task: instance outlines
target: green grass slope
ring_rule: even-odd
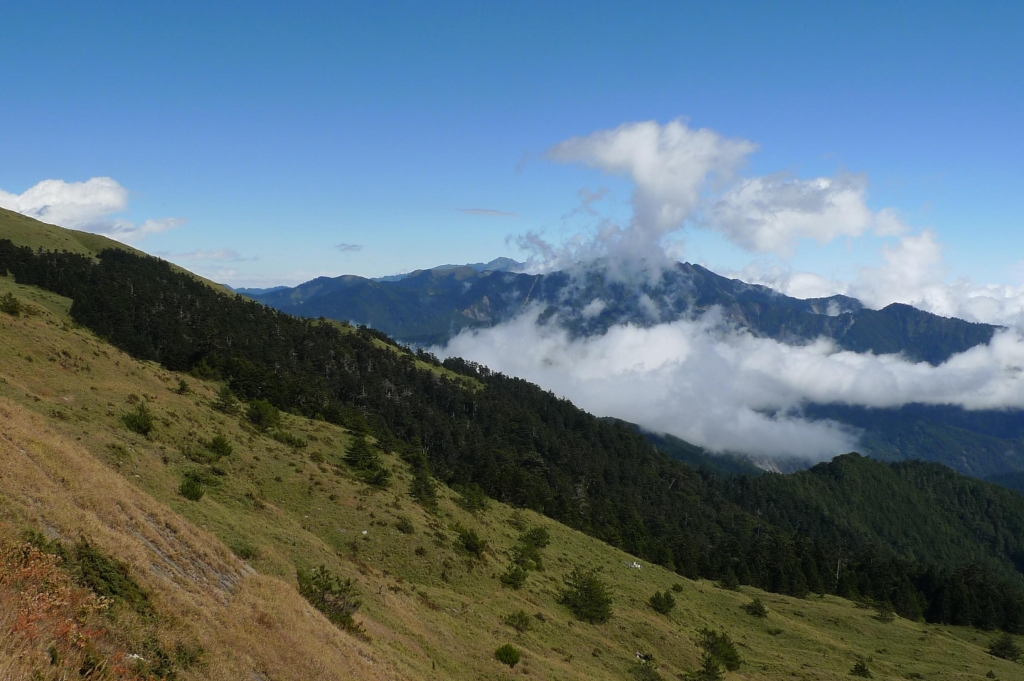
[[[147,254],[128,245],[98,234],[69,229],[46,223],[0,207],[0,239],[9,239],[17,246],[26,246],[35,250],[65,251],[94,258],[97,254],[106,249],[116,249],[143,256]],[[199,276],[172,263],[171,267],[176,271],[186,273],[222,293],[234,295],[231,290],[222,285]]]
[[[239,663],[227,673],[219,659],[239,655],[230,637],[212,638],[199,630],[213,627],[249,632],[277,655],[286,654],[277,640],[290,636],[295,672],[254,661],[247,678],[560,679],[682,678],[701,663],[695,632],[706,626],[726,631],[737,644],[744,663],[726,679],[846,679],[855,663],[864,662],[876,678],[977,679],[1020,678],[1021,666],[989,655],[986,648],[995,635],[968,628],[926,625],[902,619],[880,622],[874,611],[835,597],[790,598],[746,588],[731,592],[704,580],[691,581],[647,562],[637,567],[632,556],[536,514],[494,502],[474,514],[457,505],[458,495],[441,486],[437,510],[427,511],[409,497],[411,470],[395,456],[382,455],[393,476],[389,489],[379,489],[360,481],[341,459],[354,434],[339,426],[285,414],[281,430],[291,436],[274,438],[253,428],[244,417],[213,409],[220,385],[137,361],[70,323],[64,312],[71,301],[2,281],[27,307],[18,318],[0,313],[0,420],[10,425],[4,435],[28,457],[42,445],[24,440],[20,429],[37,432],[91,457],[110,480],[90,492],[114,513],[137,506],[145,510],[107,531],[105,546],[130,565],[144,583],[179,564],[178,555],[153,545],[160,537],[209,536],[208,551],[238,574],[240,558],[260,577],[294,584],[296,571],[320,564],[355,583],[362,604],[355,618],[367,632],[366,641],[346,632],[331,638],[307,623],[326,621],[313,611],[286,621],[273,604],[293,596],[281,591],[201,588],[213,575],[196,567],[181,570],[180,582],[193,584],[196,600],[218,615],[204,620],[198,605],[174,611],[175,600],[162,601],[182,635],[204,636],[206,663],[181,671],[177,678],[241,678]],[[19,471],[0,470],[0,523],[43,531],[60,521],[54,517],[64,498],[18,486]],[[577,565],[592,569],[608,584],[613,600],[613,615],[604,625],[582,623],[557,602],[565,574]],[[500,581],[522,529],[537,525],[548,529],[552,541],[542,552],[546,569],[530,572],[522,590],[504,588]],[[122,417],[144,401],[155,417],[153,431],[145,437],[127,429]],[[678,605],[666,616],[646,605],[655,591],[673,592]],[[207,492],[198,502],[183,498],[179,488],[186,475],[202,480]],[[471,529],[488,542],[478,557],[465,551],[458,529]],[[219,434],[231,444],[232,453],[210,463],[204,445]],[[520,663],[511,669],[493,658],[496,648],[510,643],[523,653]],[[768,607],[767,618],[752,617],[741,608],[757,595]],[[522,633],[503,623],[505,616],[524,611],[531,625]],[[55,479],[81,477],[71,466],[49,473]],[[349,668],[326,661],[317,671],[315,656],[350,660]],[[138,554],[160,550],[155,568],[141,560]],[[160,530],[152,539],[148,524]],[[178,392],[181,379],[190,390]]]

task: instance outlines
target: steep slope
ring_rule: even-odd
[[[293,412],[374,434],[384,451],[397,451],[411,463],[451,484],[478,484],[494,498],[536,510],[640,557],[671,567],[690,578],[740,576],[749,584],[798,596],[813,590],[840,592],[842,582],[822,579],[840,559],[860,595],[891,601],[892,578],[912,586],[915,602],[931,603],[962,582],[963,568],[983,556],[985,571],[975,585],[980,594],[1004,593],[1004,597],[966,604],[956,617],[1016,630],[1024,616],[1024,601],[1011,543],[993,544],[973,527],[966,533],[973,545],[936,563],[915,559],[924,553],[898,545],[881,533],[865,536],[856,525],[838,525],[826,533],[802,535],[768,524],[731,492],[743,479],[701,475],[658,452],[629,426],[596,419],[535,386],[456,359],[427,369],[433,358],[421,353],[416,360],[370,331],[287,317],[244,299],[222,296],[157,261],[111,250],[100,254],[99,263],[68,254],[36,253],[0,242],[0,264],[18,277],[74,296],[70,316],[142,358],[159,359],[167,369],[189,369],[201,376],[219,374],[246,400],[266,399]],[[997,496],[985,483],[964,481],[970,492],[1015,517],[1024,515],[1018,497]],[[894,522],[911,515],[919,490],[906,486],[891,489],[897,511]],[[938,612],[939,621],[950,621],[954,614]]]
[[[473,513],[458,506],[459,495],[442,486],[436,511],[428,512],[406,494],[414,472],[394,455],[380,455],[394,473],[390,489],[368,485],[340,461],[354,434],[334,424],[284,414],[280,430],[261,432],[240,415],[215,410],[221,385],[130,358],[61,315],[72,303],[45,292],[18,287],[26,312],[16,317],[0,313],[0,421],[0,521],[11,531],[34,529],[69,544],[81,537],[130,566],[132,577],[151,593],[156,615],[142,621],[125,612],[106,622],[124,652],[149,654],[133,625],[153,628],[165,647],[199,650],[197,663],[175,669],[179,679],[473,679],[484,678],[605,679],[674,677],[700,665],[695,633],[703,626],[725,631],[736,641],[744,662],[735,678],[847,679],[853,663],[864,659],[877,678],[979,679],[991,670],[1000,678],[1012,678],[1020,667],[986,654],[992,635],[972,629],[876,619],[875,611],[832,596],[797,599],[744,588],[733,592],[704,581],[690,581],[656,565],[633,566],[636,558],[537,514],[495,502]],[[363,605],[355,615],[370,640],[334,628],[295,593],[295,570],[321,564],[354,582]],[[582,624],[557,602],[563,575],[577,565],[597,569],[611,588],[613,616],[606,624]],[[547,569],[530,571],[522,590],[503,588],[500,581],[523,529],[538,525],[548,530],[551,544],[541,550]],[[145,401],[156,420],[148,437],[130,431],[121,419]],[[184,499],[178,485],[188,475],[200,475],[208,487],[199,502]],[[511,670],[494,660],[494,649],[506,642],[522,650],[522,661]],[[677,606],[665,616],[645,604],[655,591],[672,591]],[[211,464],[203,452],[217,434],[228,440],[234,450]],[[478,558],[465,550],[460,530],[471,529],[488,542]],[[49,673],[50,657],[41,639],[34,661],[17,662]],[[764,620],[742,610],[754,595],[762,598],[770,611]],[[503,622],[505,616],[525,612],[529,628],[520,632]],[[657,664],[638,662],[637,652]]]
[[[140,256],[146,256],[143,252],[125,244],[101,235],[51,225],[0,207],[0,239],[7,239],[17,246],[54,251],[62,251],[94,258],[104,249],[114,249]],[[220,292],[232,293],[227,287],[194,274],[176,265],[170,264],[173,269],[193,277]]]

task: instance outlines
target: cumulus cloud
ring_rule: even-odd
[[[860,175],[841,175],[835,178],[819,178],[804,181],[779,175],[741,180],[713,202],[700,226],[719,231],[732,242],[749,251],[770,252],[789,255],[797,239],[806,237],[823,244],[841,236],[858,237],[870,229],[881,235],[896,235],[904,232],[905,228],[894,210],[886,209],[875,215],[866,204],[867,177]]]
[[[831,341],[821,340],[805,345],[790,345],[724,326],[714,311],[697,320],[684,320],[643,328],[631,325],[616,326],[601,336],[573,338],[555,323],[538,324],[535,310],[510,322],[485,330],[467,331],[452,339],[439,354],[461,356],[537,383],[597,415],[622,418],[658,432],[667,432],[715,451],[730,451],[758,455],[824,459],[856,448],[857,434],[834,422],[803,420],[800,406],[808,402],[893,407],[909,403],[950,404],[972,409],[1024,407],[1024,338],[1015,331],[999,332],[989,345],[975,347],[937,366],[909,361],[898,355],[877,355],[839,350]]]
[[[123,242],[133,242],[151,234],[161,233],[184,224],[185,220],[178,218],[150,219],[140,224],[124,219],[112,219],[110,215],[126,210],[130,192],[110,177],[94,177],[87,181],[69,183],[62,180],[43,180],[19,195],[0,190],[0,207],[15,211],[44,222],[68,228],[102,234]]]
[[[596,248],[638,262],[662,259],[661,241],[670,232],[679,228],[695,212],[711,182],[730,179],[757,146],[747,140],[726,138],[708,128],[692,129],[679,119],[663,125],[650,121],[624,124],[616,128],[566,140],[549,149],[546,158],[563,163],[576,163],[598,169],[609,174],[629,177],[634,185],[632,197],[633,215],[628,225],[603,224],[593,240]],[[571,251],[585,245],[580,242],[566,245]],[[550,244],[546,244],[541,256],[550,255]],[[540,237],[533,235],[524,245],[537,242]]]
[[[537,233],[528,233],[516,240],[520,248],[532,254],[531,265],[534,271],[556,270],[578,260],[605,257],[624,261],[634,269],[658,267],[671,261],[665,250],[679,247],[670,240],[691,225],[715,231],[747,251],[789,255],[799,239],[811,239],[823,244],[841,236],[856,237],[869,232],[882,236],[894,236],[907,232],[896,211],[890,208],[876,212],[867,207],[867,177],[853,174],[803,179],[780,175],[744,178],[737,174],[757,145],[748,140],[725,137],[710,129],[693,129],[679,119],[663,125],[653,121],[630,123],[559,143],[546,153],[549,160],[593,167],[609,175],[628,177],[632,182],[632,214],[627,225],[603,218],[586,233],[577,233],[556,244]],[[581,206],[569,215],[596,215],[590,205],[605,195],[586,192],[580,194]]]

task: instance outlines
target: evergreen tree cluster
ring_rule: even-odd
[[[259,408],[248,416],[257,427],[276,428],[275,409],[323,419],[374,437],[384,451],[396,450],[414,471],[411,494],[426,507],[434,504],[433,478],[483,492],[491,498],[537,511],[686,577],[729,581],[796,596],[822,592],[890,604],[898,616],[1024,632],[1024,496],[958,475],[941,466],[913,462],[887,465],[850,454],[800,474],[726,477],[692,469],[662,454],[630,425],[598,419],[534,385],[454,357],[441,364],[428,353],[397,348],[380,333],[366,328],[346,329],[328,321],[295,318],[246,299],[224,295],[160,260],[117,250],[101,251],[97,260],[64,252],[35,252],[0,239],[0,275],[11,271],[18,283],[37,286],[72,299],[71,318],[139,359],[157,361],[167,368],[227,382],[216,406],[229,414],[237,409],[235,396]]]

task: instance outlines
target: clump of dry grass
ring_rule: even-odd
[[[62,679],[77,676],[87,676],[94,679],[142,679],[134,672],[132,660],[109,636],[101,616],[111,603],[74,585],[67,573],[60,569],[60,559],[28,544],[17,543],[0,537],[0,678]]]

